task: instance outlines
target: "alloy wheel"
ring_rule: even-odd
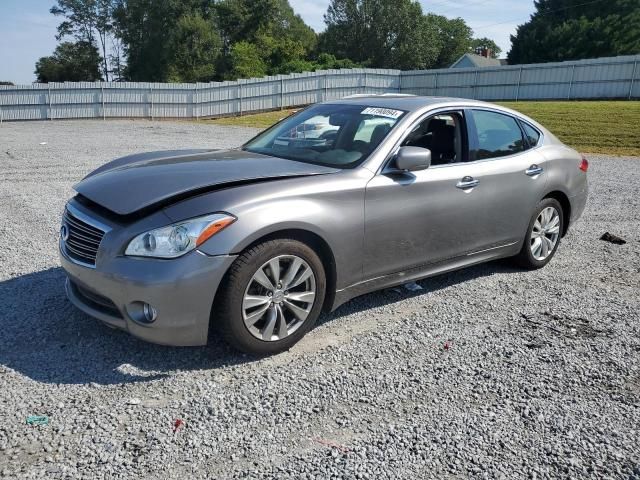
[[[290,255],[280,255],[263,264],[255,273],[249,282],[243,298],[242,310],[245,326],[254,337],[264,341],[276,341],[281,340],[291,335],[302,326],[312,310],[316,295],[316,280],[313,271],[307,262],[298,256]]]
[[[556,208],[550,206],[543,209],[538,216],[533,226],[530,242],[531,252],[536,261],[543,261],[551,255],[558,241],[560,234],[560,215]]]

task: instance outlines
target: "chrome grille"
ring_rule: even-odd
[[[80,263],[95,266],[96,258],[99,246],[105,232],[98,228],[85,222],[73,214],[69,209],[65,209],[63,220],[63,227],[62,240],[64,245],[65,251],[70,258]],[[63,231],[66,226],[66,232]]]

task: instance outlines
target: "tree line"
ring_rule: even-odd
[[[448,67],[464,53],[487,47],[496,58],[502,51],[490,38],[474,38],[472,29],[462,19],[424,13],[419,2],[414,0],[331,0],[324,18],[327,29],[318,35],[294,11],[287,0],[58,0],[50,12],[61,19],[57,37],[60,42],[51,56],[40,58],[36,64],[37,81],[93,81],[98,80],[168,82],[205,82],[326,69],[362,67],[378,68],[421,69]],[[635,0],[591,0],[591,9],[580,5],[587,0],[538,0],[531,20],[518,28],[508,57],[511,63],[560,60],[639,52],[640,1]],[[625,16],[632,25],[625,25]]]
[[[58,0],[51,13],[61,18],[57,37],[61,42],[51,56],[41,58],[35,66],[39,82],[114,80],[165,82],[203,82],[328,69],[363,67],[404,69],[446,67],[463,54],[479,46],[487,46],[497,55],[501,51],[491,39],[474,39],[471,30],[463,20],[424,14],[419,3],[413,0],[332,0],[325,15],[326,31],[317,35],[295,12],[287,0]]]

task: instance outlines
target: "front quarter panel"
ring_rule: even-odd
[[[238,254],[263,237],[279,232],[293,229],[311,232],[323,239],[332,251],[336,268],[336,288],[340,289],[362,280],[362,254],[364,230],[364,195],[366,183],[372,176],[371,172],[361,168],[332,174],[280,180],[232,188],[203,195],[181,202],[166,209],[165,213],[174,221],[218,211],[225,211],[237,217],[237,221],[204,243],[199,250],[208,255],[221,255]]]

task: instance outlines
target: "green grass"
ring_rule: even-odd
[[[297,110],[278,110],[263,113],[247,115],[238,117],[230,117],[213,120],[207,120],[207,122],[211,122],[215,124],[222,125],[239,126],[244,127],[265,128],[269,127],[284,118],[295,112]]]
[[[545,101],[541,102],[523,101],[521,102],[505,102],[501,104],[531,117],[546,127],[568,145],[584,153],[599,153],[613,155],[623,155],[640,156],[640,101]],[[243,116],[211,120],[213,124],[266,128],[292,113],[294,110],[283,110]]]
[[[561,141],[583,153],[599,153],[613,155],[621,155],[640,156],[640,101],[602,101],[526,102],[505,102],[500,104],[518,111],[534,119],[543,125],[558,137]]]

